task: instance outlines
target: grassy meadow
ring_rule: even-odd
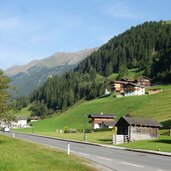
[[[150,140],[146,140],[131,142],[132,143],[122,144],[118,146],[125,147],[136,149],[154,150],[155,151],[170,152],[171,152],[171,136],[162,136],[158,139]]]
[[[57,129],[62,129],[66,126],[73,128],[79,129],[83,128],[84,124],[84,119],[83,114],[86,113],[87,115],[91,113],[100,113],[102,112],[108,114],[115,114],[118,118],[128,113],[128,112],[133,114],[133,116],[142,117],[153,118],[167,125],[171,125],[171,85],[166,86],[157,86],[157,88],[161,88],[164,90],[158,94],[126,97],[116,98],[112,95],[108,97],[89,101],[85,101],[81,103],[77,104],[68,110],[62,113],[53,115],[53,117],[36,122],[35,121],[34,132],[39,133],[43,132],[50,133],[55,133]],[[18,130],[30,133],[32,132],[32,128],[28,128],[26,129],[22,129]],[[90,128],[92,126],[88,123],[89,119],[87,118],[86,128]]]
[[[68,156],[65,152],[53,149],[47,148],[43,146],[28,142],[10,138],[5,136],[0,135],[0,166],[0,170],[5,171],[58,171],[95,171],[95,169],[87,165],[87,161],[84,160],[77,157],[73,155]]]

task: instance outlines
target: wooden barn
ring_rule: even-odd
[[[126,117],[121,117],[118,121],[115,126],[117,127],[117,135],[126,135],[128,136],[128,140],[132,141],[137,140],[149,139],[153,139],[158,137],[158,130],[162,125],[155,120],[147,118],[146,119],[144,118]]]
[[[104,114],[100,113],[102,114],[89,114],[88,118],[90,118],[92,119],[88,122],[92,124],[92,128],[94,129],[103,128],[111,128],[113,127],[115,123],[114,122],[115,115],[113,114]]]

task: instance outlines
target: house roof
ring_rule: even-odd
[[[30,118],[33,120],[38,120],[42,118],[38,116],[34,116]]]
[[[116,122],[110,121],[109,122],[105,121],[106,122],[101,122],[106,126],[115,126]]]
[[[134,125],[145,126],[158,127],[162,127],[162,125],[160,123],[153,119],[146,118],[142,118],[128,117],[121,117],[130,125]]]
[[[27,120],[27,117],[18,116],[17,119],[18,120]]]
[[[118,81],[114,80],[110,82],[110,84],[113,83],[124,84],[128,84],[130,82],[124,81]]]
[[[115,118],[115,115],[114,114],[89,114],[88,118],[113,118],[111,119]]]
[[[144,88],[146,87],[142,85],[129,82],[130,83],[128,83],[124,86],[131,85],[136,87],[140,87]]]
[[[143,78],[150,80],[153,80],[150,78],[145,76],[142,76],[138,77],[138,79]]]

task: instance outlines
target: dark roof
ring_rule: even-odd
[[[113,114],[89,114],[88,118],[115,118],[115,115]]]
[[[138,76],[138,79],[143,78],[147,79],[151,81],[152,79],[148,77],[144,76],[140,76],[139,78]]]
[[[134,125],[145,126],[158,127],[162,127],[162,125],[160,123],[153,119],[146,118],[142,118],[128,117],[121,117],[130,125]]]
[[[116,122],[111,121],[107,122],[108,121],[104,122],[101,122],[106,126],[115,126]]]
[[[114,80],[110,82],[110,84],[113,83],[123,84],[127,84],[129,82],[125,81],[118,81]]]
[[[142,87],[142,88],[146,87],[142,85],[129,82],[130,83],[128,83],[124,86],[131,85],[137,87]]]

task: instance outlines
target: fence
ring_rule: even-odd
[[[171,129],[165,129],[160,131],[160,135],[171,136]]]
[[[129,138],[128,140],[128,135],[113,135],[113,144],[119,144],[128,142]]]

